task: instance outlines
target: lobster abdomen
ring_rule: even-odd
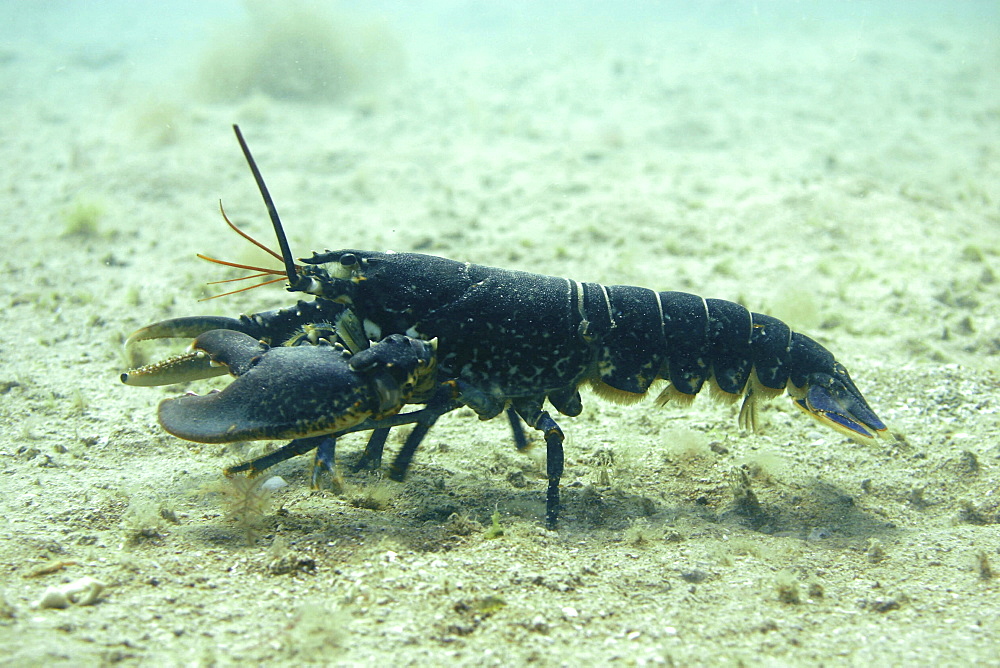
[[[499,399],[539,396],[568,391],[589,380],[597,387],[641,397],[658,378],[670,381],[673,395],[694,396],[711,379],[723,393],[736,398],[746,393],[748,381],[755,375],[760,387],[778,394],[791,380],[800,387],[808,374],[834,362],[831,353],[807,337],[793,333],[785,323],[732,302],[673,291],[658,292],[642,287],[579,282],[535,273],[491,267],[420,254],[340,251],[313,257],[309,263],[322,264],[349,254],[361,262],[364,279],[352,286],[351,303],[363,318],[376,326],[377,337],[392,333],[439,339],[438,361],[440,373],[461,379]]]

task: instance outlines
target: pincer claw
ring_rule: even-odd
[[[342,346],[327,344],[271,348],[242,333],[229,330],[215,330],[200,335],[192,345],[237,378],[220,392],[202,396],[186,396],[164,400],[159,407],[159,421],[166,431],[183,439],[207,443],[220,443],[260,439],[297,439],[338,432],[356,425],[367,419],[393,415],[425,388],[434,373],[434,344],[396,335],[376,344],[359,355],[367,360],[362,369],[351,365],[354,356]]]
[[[227,369],[212,364],[210,358],[193,346],[186,352],[155,363],[140,365],[136,362],[136,351],[140,342],[162,339],[181,338],[192,338],[211,331],[233,330],[241,331],[246,324],[233,318],[210,316],[195,316],[164,320],[142,328],[130,335],[125,341],[125,354],[131,364],[136,367],[121,374],[121,382],[131,386],[160,386],[214,377],[226,373]]]

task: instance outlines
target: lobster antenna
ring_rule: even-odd
[[[290,287],[295,283],[298,276],[297,269],[292,257],[288,242],[275,206],[264,181],[248,146],[243,137],[238,125],[234,124],[233,128],[241,148],[247,161],[266,206],[275,232],[281,253]]]

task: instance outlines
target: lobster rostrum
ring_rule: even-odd
[[[553,528],[559,513],[559,484],[563,469],[563,431],[543,406],[545,400],[561,414],[574,417],[583,411],[579,388],[588,384],[600,396],[624,402],[640,400],[656,381],[667,381],[656,402],[689,401],[708,383],[718,398],[743,402],[738,416],[741,429],[756,430],[758,400],[788,392],[796,406],[820,422],[855,440],[866,443],[887,432],[845,370],[826,348],[775,318],[751,312],[736,303],[679,292],[659,292],[639,287],[598,284],[461,262],[423,254],[347,250],[327,251],[293,262],[276,210],[238,127],[233,127],[266,203],[278,239],[289,290],[315,296],[294,309],[234,319],[184,318],[152,325],[130,337],[129,344],[145,338],[200,335],[195,344],[214,363],[222,363],[239,378],[213,404],[182,398],[161,403],[160,419],[167,431],[188,439],[295,438],[292,443],[266,457],[228,470],[257,472],[284,459],[319,447],[316,469],[331,466],[333,440],[349,431],[374,430],[362,461],[378,461],[389,427],[416,424],[389,471],[392,478],[402,479],[421,440],[440,415],[466,405],[485,421],[506,411],[519,447],[525,443],[520,420],[544,434],[547,458],[546,521]],[[325,352],[307,352],[315,346],[294,346],[282,360],[263,365],[279,351],[255,349],[249,342],[272,335],[315,341],[292,333],[322,323],[323,339],[343,342],[318,348],[339,350],[344,363],[323,359]],[[366,372],[351,362],[362,350],[377,360],[417,371],[406,389],[385,395],[365,382]],[[324,415],[319,431],[307,420],[302,428],[275,429],[274,399],[260,394],[281,397],[280,405],[310,404],[313,415]],[[178,363],[148,367],[138,377],[173,382],[206,373],[207,363],[186,358],[184,372],[175,374]],[[271,384],[265,389],[232,389],[254,373]],[[352,402],[380,403],[386,411],[358,411]],[[420,410],[398,413],[405,403],[425,405]],[[256,355],[261,361],[248,372],[245,362]],[[212,412],[218,408],[228,417],[213,421]],[[428,340],[437,342],[431,350],[420,349]],[[231,332],[220,336],[209,330],[220,328]],[[391,341],[395,352],[380,349]]]

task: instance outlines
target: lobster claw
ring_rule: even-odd
[[[810,375],[805,388],[797,388],[804,395],[792,399],[794,403],[806,413],[821,423],[857,441],[864,443],[870,442],[887,431],[887,427],[876,415],[869,406],[843,366],[835,362],[831,373],[817,372]]]
[[[159,362],[139,366],[138,353],[141,342],[161,339],[194,338],[214,330],[231,330],[277,346],[315,345],[321,340],[341,343],[354,353],[363,350],[369,346],[362,324],[354,314],[339,304],[318,301],[306,302],[301,301],[292,307],[241,316],[237,319],[217,316],[197,316],[168,319],[143,327],[129,336],[125,343],[126,357],[133,368],[121,375],[122,383],[133,386],[159,386],[208,378],[234,371],[214,363],[202,350],[194,349]],[[214,347],[216,355],[236,344],[230,339],[225,345],[219,344]]]
[[[183,354],[176,355],[161,361],[131,369],[121,374],[121,382],[131,386],[158,386],[203,379],[218,376],[227,372],[226,367],[215,364],[201,351],[192,349]],[[240,321],[232,318],[213,316],[195,316],[164,320],[142,328],[130,335],[125,343],[126,355],[132,365],[136,364],[136,347],[140,342],[168,338],[192,338],[212,330],[230,330],[241,331],[246,326]]]
[[[396,342],[393,336],[363,352],[374,358],[366,371],[351,366],[352,354],[340,345],[322,344],[272,348],[243,333],[231,330],[213,330],[197,336],[192,347],[237,377],[225,390],[202,396],[192,395],[163,400],[158,409],[159,421],[166,431],[183,439],[206,443],[222,443],[260,439],[296,439],[342,431],[372,417],[379,418],[395,414],[412,396],[415,390],[425,386],[434,373],[434,344],[399,336]]]

